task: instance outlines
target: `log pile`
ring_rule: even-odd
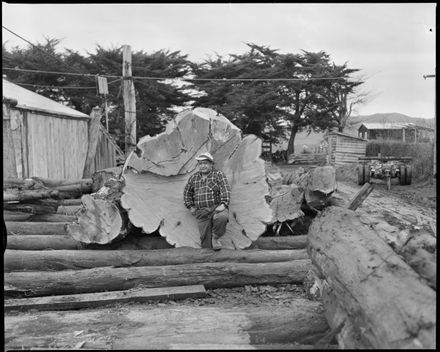
[[[400,257],[377,234],[374,230],[362,223],[353,211],[339,207],[329,207],[313,221],[309,233],[309,253],[320,282],[320,288],[328,322],[333,329],[339,329],[337,340],[341,348],[424,348],[428,349],[436,347],[436,316],[435,312],[436,292]]]

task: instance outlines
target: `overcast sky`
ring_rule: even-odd
[[[84,55],[87,51],[94,52],[97,44],[109,48],[130,44],[133,51],[143,51],[149,53],[162,49],[179,50],[191,60],[198,62],[216,54],[242,53],[248,50],[245,42],[268,46],[282,53],[298,53],[302,50],[315,52],[324,50],[337,65],[348,61],[349,68],[359,68],[366,81],[363,90],[370,92],[371,101],[357,109],[357,114],[364,115],[395,112],[414,117],[433,118],[435,114],[435,78],[424,79],[423,75],[434,74],[436,61],[435,50],[436,3],[344,4],[289,4],[259,3],[227,4],[10,4],[2,3],[2,25],[33,43],[45,43],[45,37],[62,39],[60,49],[67,48],[78,51]],[[28,44],[2,28],[2,39],[8,49],[13,46],[27,47]]]

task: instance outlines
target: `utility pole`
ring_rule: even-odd
[[[132,73],[131,45],[123,45],[123,61],[122,65],[123,85],[123,96],[125,116],[125,155],[127,156],[131,151],[135,149],[136,145],[136,111],[135,92]]]
[[[436,119],[437,121],[436,116],[437,109],[436,102],[436,96],[437,86],[435,81],[435,107],[434,126],[434,143],[433,150],[434,148],[433,155],[433,176],[432,183],[434,180],[435,177],[436,179],[436,124],[437,126]],[[423,77],[426,81],[426,78],[434,78],[437,76],[434,74],[431,74],[427,75],[423,75]]]

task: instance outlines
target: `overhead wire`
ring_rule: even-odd
[[[70,67],[68,68],[71,69],[71,67],[64,63],[60,58],[55,56],[44,50],[40,47],[34,44],[30,41],[23,37],[6,27],[2,25],[2,29],[3,28],[12,34],[16,36],[32,46],[34,48],[42,52],[49,57],[50,57],[57,60],[59,62],[66,67]],[[77,70],[76,71],[79,73]]]
[[[324,80],[337,80],[344,79],[344,77],[321,77],[299,78],[196,78],[174,77],[159,77],[137,76],[130,76],[129,79],[138,80],[170,80],[193,81],[301,81]],[[3,67],[2,70],[18,71],[36,73],[44,73],[51,74],[64,75],[83,76],[94,77],[98,76],[98,75],[94,74],[75,73],[69,72],[55,71],[33,70],[16,68],[8,67]],[[100,77],[114,78],[125,79],[124,76],[109,75],[103,74],[105,75],[99,75]]]

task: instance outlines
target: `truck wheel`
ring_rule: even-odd
[[[365,183],[364,178],[364,166],[363,164],[359,164],[357,165],[358,177],[358,185],[363,185]]]
[[[412,181],[412,169],[411,165],[406,165],[405,168],[405,177],[406,185],[410,185]]]
[[[399,181],[400,185],[405,185],[406,183],[406,174],[405,165],[400,165],[399,168]]]

